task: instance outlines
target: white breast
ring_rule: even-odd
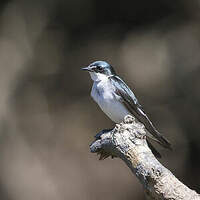
[[[116,123],[120,123],[127,114],[130,114],[122,103],[119,101],[120,97],[114,93],[114,89],[108,78],[105,79],[98,82],[96,81],[95,80],[92,88],[91,95],[92,97],[95,101],[100,107],[103,111],[110,119]]]

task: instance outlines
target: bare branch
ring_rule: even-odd
[[[123,122],[119,124],[112,130],[104,130],[96,135],[96,140],[91,144],[90,148],[91,152],[95,153],[100,154],[100,159],[104,159],[110,156],[114,157],[118,157],[122,159],[136,176],[142,184],[145,192],[149,199],[161,200],[200,200],[200,195],[195,192],[196,191],[190,189],[181,182],[166,168],[155,158],[148,146],[146,140],[146,130],[143,124],[136,121],[134,117],[130,116],[126,116]]]

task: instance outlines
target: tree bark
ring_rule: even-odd
[[[166,168],[155,158],[148,146],[146,140],[146,134],[147,132],[143,124],[135,120],[135,118],[129,115],[125,117],[124,122],[117,124],[113,130],[104,130],[96,135],[96,140],[91,144],[90,149],[92,153],[100,154],[100,160],[104,159],[110,156],[113,157],[118,157],[122,159],[136,176],[139,180],[143,187],[145,192],[148,199],[161,200],[200,200],[200,195],[186,186],[181,182]]]

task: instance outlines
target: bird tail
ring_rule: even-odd
[[[154,146],[147,140],[147,143],[152,152],[156,158],[161,158],[162,157],[160,153],[156,150]]]
[[[149,119],[147,115],[140,109],[139,110],[142,115],[139,116],[140,120],[145,126],[145,127],[151,135],[148,134],[147,136],[148,136],[152,139],[154,140],[162,146],[168,149],[172,150],[171,144],[170,143],[165,137],[160,134]]]
[[[170,142],[156,130],[156,129],[150,121],[150,119],[148,124],[145,124],[146,129],[148,130],[150,134],[146,135],[148,136],[152,139],[158,143],[162,146],[170,150],[172,150],[172,148]]]
[[[156,129],[152,130],[150,130],[147,126],[146,128],[148,131],[147,136],[158,143],[165,148],[170,149],[168,150],[172,150],[171,144],[170,144],[168,140],[159,133]]]

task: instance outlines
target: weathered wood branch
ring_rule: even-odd
[[[144,125],[136,121],[134,117],[130,116],[126,116],[123,122],[119,124],[112,130],[104,130],[96,135],[96,140],[91,144],[90,148],[91,152],[95,153],[100,154],[100,159],[104,159],[110,156],[114,157],[118,157],[122,159],[136,176],[139,180],[143,186],[145,192],[149,199],[162,200],[200,200],[200,195],[195,192],[196,191],[190,189],[181,182],[166,168],[155,158],[148,146],[146,140],[146,130],[144,127]]]

